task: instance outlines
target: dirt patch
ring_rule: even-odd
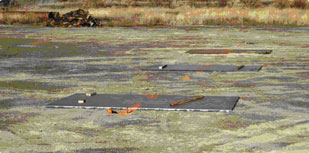
[[[20,123],[22,123],[26,122],[29,117],[33,117],[38,115],[40,114],[34,113],[23,113],[16,111],[13,111],[9,112],[0,112],[0,130],[6,130],[12,133],[15,133],[9,129],[12,125]]]
[[[236,130],[242,128],[244,128],[252,124],[254,124],[254,121],[250,120],[246,120],[239,117],[241,116],[235,115],[228,115],[230,116],[226,116],[226,117],[209,124],[210,126],[214,126],[220,128],[220,129],[229,130]]]

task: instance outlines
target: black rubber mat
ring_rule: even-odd
[[[164,65],[156,65],[142,67],[141,70],[146,71],[196,71],[211,72],[215,71],[222,72],[230,72],[247,71],[251,71],[256,72],[261,70],[262,66],[251,66],[233,65],[196,65],[180,64],[166,65],[162,64]],[[162,67],[163,66],[163,68],[159,68]]]
[[[114,94],[99,94],[89,97],[84,94],[79,93],[70,96],[50,103],[45,107],[52,108],[75,108],[106,109],[110,108],[115,109],[126,109],[131,106],[135,104],[140,103],[140,107],[135,109],[146,110],[154,110],[177,111],[194,111],[227,112],[232,111],[236,105],[240,97],[234,96],[205,96],[204,98],[193,101],[183,104],[175,106],[170,106],[171,102],[185,101],[190,99],[195,96],[170,95],[134,95],[126,94],[128,95]],[[78,103],[79,100],[85,100],[85,103]]]

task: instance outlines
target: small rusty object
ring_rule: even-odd
[[[184,104],[190,102],[195,101],[201,99],[205,98],[203,97],[205,96],[196,96],[187,100],[184,100],[173,102],[170,103],[170,106],[175,106]]]
[[[118,112],[113,110],[112,108],[108,108],[107,111],[109,114],[118,114]]]
[[[251,45],[256,43],[253,42],[246,42],[246,44],[250,44]]]
[[[78,100],[78,103],[81,104],[85,103],[87,101],[85,100]]]
[[[243,68],[244,66],[245,65],[241,65],[237,67],[233,70],[237,71]]]
[[[163,65],[158,67],[160,68],[158,69],[163,69],[167,67],[167,65]]]
[[[89,97],[96,95],[96,92],[92,92],[90,93],[86,93],[86,96]]]

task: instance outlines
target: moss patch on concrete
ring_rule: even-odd
[[[47,85],[46,83],[36,82],[28,81],[14,80],[12,81],[0,81],[0,87],[5,88],[12,88],[24,90],[41,90],[52,91],[61,90],[65,88],[66,87],[60,86]]]
[[[0,100],[0,109],[5,109],[9,108],[11,103],[10,104],[11,100],[7,99],[3,100]]]

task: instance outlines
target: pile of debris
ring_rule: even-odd
[[[79,10],[72,11],[62,15],[61,16],[59,12],[50,12],[48,16],[49,20],[47,24],[47,26],[51,26],[52,27],[56,26],[67,27],[79,27],[83,26],[90,27],[94,27],[99,26],[99,24],[98,20],[90,16],[88,11],[83,10],[81,9],[77,9]]]

